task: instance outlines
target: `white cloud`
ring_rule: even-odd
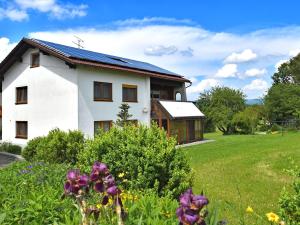
[[[69,3],[61,4],[54,0],[15,0],[6,4],[6,8],[0,8],[0,19],[6,18],[11,20],[20,22],[29,18],[29,10],[34,10],[43,13],[48,13],[52,18],[61,19],[80,17],[86,16],[87,12],[87,5],[83,4],[76,5]]]
[[[153,56],[157,56],[170,55],[176,53],[178,49],[177,48],[177,47],[173,45],[171,46],[166,46],[158,45],[160,46],[155,46],[146,48],[144,52],[145,52],[146,55]]]
[[[250,69],[245,72],[245,75],[248,77],[256,77],[261,76],[267,73],[267,70],[266,69],[262,69],[252,68],[254,69]]]
[[[105,26],[94,28],[78,28],[30,33],[28,36],[68,45],[73,45],[74,35],[78,36],[84,40],[84,47],[89,50],[102,52],[114,55],[121,56],[148,62],[185,76],[188,78],[201,76],[204,79],[216,79],[216,73],[220,68],[225,58],[234,53],[240,54],[245,49],[251,49],[252,53],[256,54],[257,58],[249,63],[245,64],[242,63],[237,66],[231,66],[231,72],[226,75],[239,77],[245,74],[237,71],[245,71],[252,68],[267,68],[267,74],[272,75],[275,71],[274,65],[281,59],[288,58],[288,54],[291,50],[299,48],[300,44],[300,27],[286,27],[262,30],[243,34],[239,34],[220,32],[214,32],[204,29],[197,25],[189,24],[161,22],[157,19],[150,19],[151,23],[143,21],[134,21],[131,25],[128,21],[123,25],[119,25],[112,22],[109,27]],[[175,47],[178,51],[173,54],[164,54],[155,57],[145,54],[145,49],[155,46]],[[222,79],[222,85],[231,86],[238,88],[243,88],[245,80],[235,79]],[[181,52],[192,48],[192,54],[186,55]],[[271,77],[264,76],[265,82],[271,83]],[[254,91],[257,95],[261,95],[262,91]],[[189,93],[189,99],[193,100],[193,95]],[[196,81],[193,86],[198,84]]]
[[[250,49],[247,49],[239,53],[237,53],[235,52],[229,55],[224,61],[226,63],[235,63],[248,62],[253,60],[257,58],[257,54],[255,53]]]
[[[4,37],[0,38],[0,62],[4,59],[11,50],[15,47],[16,43],[11,43],[9,39],[7,38]]]
[[[190,94],[198,94],[206,90],[208,90],[212,88],[220,85],[220,81],[215,79],[205,79],[201,81],[192,85],[191,87],[187,88],[187,93]]]
[[[129,18],[131,19],[129,19],[116,21],[116,22],[113,23],[120,26],[143,26],[153,24],[165,24],[163,23],[170,24],[194,24],[191,20],[187,19],[166,18],[164,17],[146,17],[142,19]]]
[[[284,63],[286,63],[290,60],[286,59],[283,59],[279,61],[275,64],[275,66],[276,72],[280,66]]]
[[[245,86],[244,86],[243,90],[248,91],[265,91],[267,90],[269,86],[268,84],[265,80],[259,79],[254,79],[256,80],[252,80],[251,83]]]
[[[20,22],[28,19],[28,15],[25,10],[11,9],[6,9],[0,8],[0,20],[6,18],[11,19],[9,20]]]
[[[290,51],[289,52],[289,56],[293,57],[297,56],[300,52],[300,49],[295,49]]]
[[[221,78],[225,78],[236,77],[238,71],[237,66],[237,64],[227,64],[222,67],[222,68],[217,71],[216,76],[216,77]]]

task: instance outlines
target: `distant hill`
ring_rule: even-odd
[[[261,99],[246,99],[246,104],[249,105],[262,105],[263,104]]]

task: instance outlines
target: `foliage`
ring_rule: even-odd
[[[278,123],[282,123],[284,121],[294,119],[300,119],[300,85],[292,84],[277,84],[279,85],[274,85],[269,89],[268,93],[265,97],[265,104],[267,116],[270,121],[278,121]]]
[[[245,110],[234,115],[233,119],[233,123],[236,127],[239,132],[243,134],[254,134],[259,124],[259,123],[263,118],[263,107],[258,105],[252,105],[254,106],[249,106],[245,108]]]
[[[25,159],[29,161],[44,161],[54,163],[64,163],[62,162],[68,163],[75,164],[77,160],[77,155],[79,151],[83,148],[85,142],[84,135],[79,131],[71,131],[65,132],[58,129],[53,129],[55,130],[50,131],[48,135],[44,137],[39,137],[29,141],[27,146],[23,150],[22,154]]]
[[[235,127],[233,123],[233,118],[235,114],[244,110],[245,106],[245,95],[239,90],[232,89],[227,87],[214,87],[211,91],[201,94],[197,102],[198,108],[205,109],[204,112],[209,122],[210,119],[223,134],[231,134],[235,132]]]
[[[211,93],[207,91],[201,93],[199,98],[198,99],[196,103],[196,106],[203,112],[206,117],[204,121],[204,132],[206,133],[215,132],[216,130],[216,126],[212,118],[211,118],[207,116],[209,113],[209,108],[211,100]]]
[[[128,122],[128,121],[132,116],[129,112],[130,106],[126,103],[122,103],[120,107],[119,106],[120,110],[121,111],[117,114],[118,120],[117,118],[116,124],[121,127],[125,126]]]
[[[14,154],[21,154],[22,148],[20,146],[12,144],[12,143],[7,142],[3,142],[1,143],[0,144],[0,152],[6,152]]]
[[[280,65],[277,72],[272,76],[273,81],[275,85],[278,84],[285,84],[294,83],[299,84],[300,82],[300,55],[297,55],[297,56],[291,59],[287,62]]]
[[[18,162],[12,164],[6,168],[0,170],[0,225],[25,225],[29,224],[33,225],[48,224],[71,225],[79,225],[82,219],[79,209],[75,207],[71,198],[62,197],[63,187],[63,182],[69,166],[58,164]],[[125,225],[136,224],[148,224],[167,225],[176,224],[176,215],[175,211],[178,206],[177,201],[166,197],[159,198],[154,192],[141,193],[123,192],[120,195],[127,215]],[[111,210],[112,204],[111,200],[105,207],[99,201],[99,196],[91,194],[91,202],[93,202],[103,215],[100,224],[108,225],[117,224],[117,218],[115,214],[108,214]]]
[[[295,168],[289,171],[292,176],[293,174],[294,180],[292,186],[293,191],[288,191],[285,187],[282,193],[279,202],[281,215],[284,219],[286,221],[286,225],[295,225],[300,224],[300,167],[296,166],[294,166]]]
[[[166,133],[154,124],[150,128],[145,126],[126,126],[122,128],[114,127],[109,132],[101,132],[96,136],[94,140],[88,140],[85,147],[78,156],[78,165],[81,170],[88,171],[91,164],[95,161],[100,161],[110,165],[110,171],[116,178],[119,173],[124,173],[124,178],[127,182],[123,183],[124,188],[129,189],[137,190],[154,189],[160,195],[165,195],[169,194],[173,196],[178,196],[182,191],[187,189],[191,184],[191,169],[183,152],[179,149],[175,149],[176,140],[172,138],[168,138]]]
[[[25,225],[30,224],[34,225],[43,224],[55,224],[55,222],[59,222],[66,221],[67,218],[72,218],[75,225],[80,216],[73,213],[75,209],[69,199],[61,200],[61,186],[66,172],[67,166],[54,164],[38,163],[31,164],[26,162],[18,162],[0,170],[0,178],[1,182],[0,187],[0,211],[4,219],[1,223],[2,225],[15,224]]]

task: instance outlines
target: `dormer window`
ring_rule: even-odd
[[[40,65],[40,54],[38,53],[32,53],[31,56],[31,68],[39,67]]]

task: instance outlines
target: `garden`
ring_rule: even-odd
[[[207,135],[216,142],[184,148],[175,148],[176,143],[173,138],[167,138],[166,133],[154,125],[150,128],[132,125],[121,128],[115,127],[105,133],[101,131],[93,140],[85,139],[79,131],[64,132],[57,129],[50,132],[48,136],[37,138],[29,142],[22,153],[26,161],[14,163],[0,171],[0,224],[212,224],[284,224],[299,224],[299,168],[291,165],[290,160],[294,160],[295,164],[299,163],[299,133],[287,133],[283,136],[278,134],[244,136],[240,135],[224,136],[217,133]],[[284,148],[288,142],[290,147]]]

